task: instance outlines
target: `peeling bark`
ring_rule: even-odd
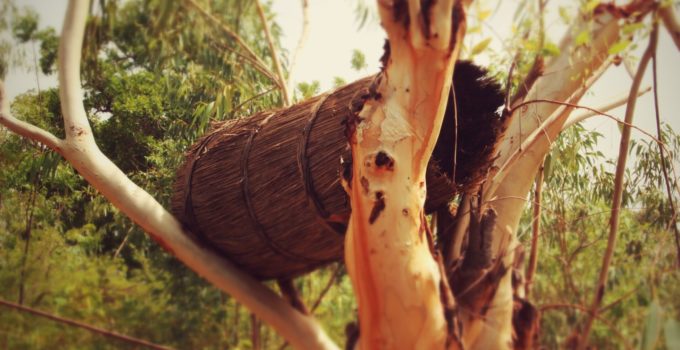
[[[422,348],[458,347],[458,342],[449,338],[450,328],[445,304],[447,288],[442,288],[443,279],[424,217],[425,171],[442,122],[450,85],[450,79],[464,29],[464,14],[460,3],[449,0],[434,2],[409,1],[379,2],[380,15],[389,39],[389,49],[384,58],[385,68],[375,81],[371,95],[358,115],[349,125],[348,134],[353,158],[352,181],[348,189],[352,210],[346,241],[345,258],[358,302],[360,326],[359,346],[363,349]]]

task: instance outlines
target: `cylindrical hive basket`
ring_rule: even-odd
[[[189,150],[185,164],[179,169],[172,201],[172,211],[183,224],[201,240],[221,253],[247,272],[260,279],[291,278],[342,258],[345,226],[350,212],[345,192],[339,183],[344,167],[351,166],[345,131],[345,120],[361,110],[374,77],[369,77],[286,109],[259,113],[250,117],[217,124]],[[458,63],[454,80],[458,113],[457,167],[452,164],[454,144],[454,132],[442,132],[428,169],[426,210],[430,212],[448,203],[457,193],[478,183],[486,169],[478,169],[481,161],[492,158],[493,141],[499,130],[500,120],[495,111],[502,102],[497,85],[485,78],[483,70],[468,63]],[[454,128],[454,114],[452,108],[445,118],[444,127]],[[454,167],[456,186],[451,182]]]

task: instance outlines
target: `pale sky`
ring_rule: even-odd
[[[367,75],[377,72],[385,34],[376,21],[370,21],[359,31],[354,10],[355,0],[310,0],[310,22],[309,37],[303,50],[299,55],[297,69],[294,74],[295,82],[319,80],[323,91],[332,88],[334,77],[339,76],[350,82]],[[662,29],[658,53],[659,77],[659,96],[661,107],[661,117],[676,130],[680,130],[680,63],[680,55],[666,32]],[[487,37],[493,37],[491,47],[499,49],[504,39],[512,35],[512,18],[517,1],[498,2],[489,0],[477,2],[491,10],[498,8],[494,15],[486,20],[488,24],[480,34],[471,35],[465,40],[472,41]],[[631,79],[622,65],[610,68],[582,100],[581,104],[596,108],[604,105],[606,100],[627,93]],[[282,46],[291,53],[297,45],[302,25],[300,0],[274,0],[273,7],[277,20],[283,30]],[[40,13],[40,28],[51,25],[59,30],[65,10],[66,0],[16,0],[19,6],[30,5]],[[603,117],[595,117],[585,125],[601,132],[607,137],[600,144],[606,154],[613,157],[617,154],[619,138],[617,124]],[[13,69],[7,77],[6,84],[10,99],[21,93],[36,87],[35,76],[22,70]],[[635,124],[655,135],[652,93],[639,98],[636,110]],[[557,43],[566,28],[558,22],[556,11],[547,14],[548,35]],[[351,68],[350,61],[353,49],[359,49],[365,54],[368,67],[360,73]],[[56,76],[40,76],[41,87],[56,85]],[[549,3],[549,8],[556,9],[556,5],[573,3],[566,0],[556,0]],[[621,107],[609,112],[622,120],[625,108]],[[651,86],[651,64],[642,86]],[[478,61],[483,64],[489,60],[480,54]],[[639,52],[645,48],[647,42],[641,42]],[[640,137],[640,133],[634,132],[634,137]]]

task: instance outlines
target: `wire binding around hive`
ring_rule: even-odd
[[[327,210],[319,198],[314,186],[314,182],[309,165],[308,145],[311,131],[318,116],[321,108],[326,101],[335,91],[332,91],[325,94],[312,106],[308,120],[303,129],[303,134],[298,149],[298,165],[300,172],[302,181],[307,198],[314,206],[316,215],[323,226],[328,230],[339,234],[344,235],[346,227],[330,220],[331,215]]]
[[[188,229],[197,231],[196,234],[203,235],[195,216],[192,200],[192,184],[194,171],[197,163],[201,156],[201,154],[206,151],[208,143],[219,133],[211,133],[201,141],[197,149],[197,152],[194,153],[189,161],[188,166],[189,171],[186,177],[184,188],[185,217],[187,222]]]
[[[256,128],[252,129],[249,137],[245,144],[240,164],[242,176],[241,186],[247,210],[255,228],[260,237],[266,244],[270,248],[275,252],[287,258],[294,259],[307,263],[319,263],[320,261],[316,259],[311,259],[291,252],[277,244],[268,234],[266,230],[259,220],[252,203],[249,186],[248,160],[252,144],[256,136],[267,123],[272,118],[280,113],[281,111],[272,112],[260,122]]]

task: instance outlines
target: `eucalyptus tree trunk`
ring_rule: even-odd
[[[425,174],[443,119],[453,71],[465,29],[465,15],[461,1],[443,0],[436,2],[404,1],[378,2],[380,17],[389,39],[389,49],[384,58],[385,67],[374,81],[372,95],[348,127],[353,163],[352,177],[347,186],[352,212],[346,237],[345,259],[359,306],[360,345],[361,349],[398,348],[431,349],[453,346],[458,349],[460,338],[453,332],[455,319],[450,304],[452,299],[424,212],[426,191]]]

